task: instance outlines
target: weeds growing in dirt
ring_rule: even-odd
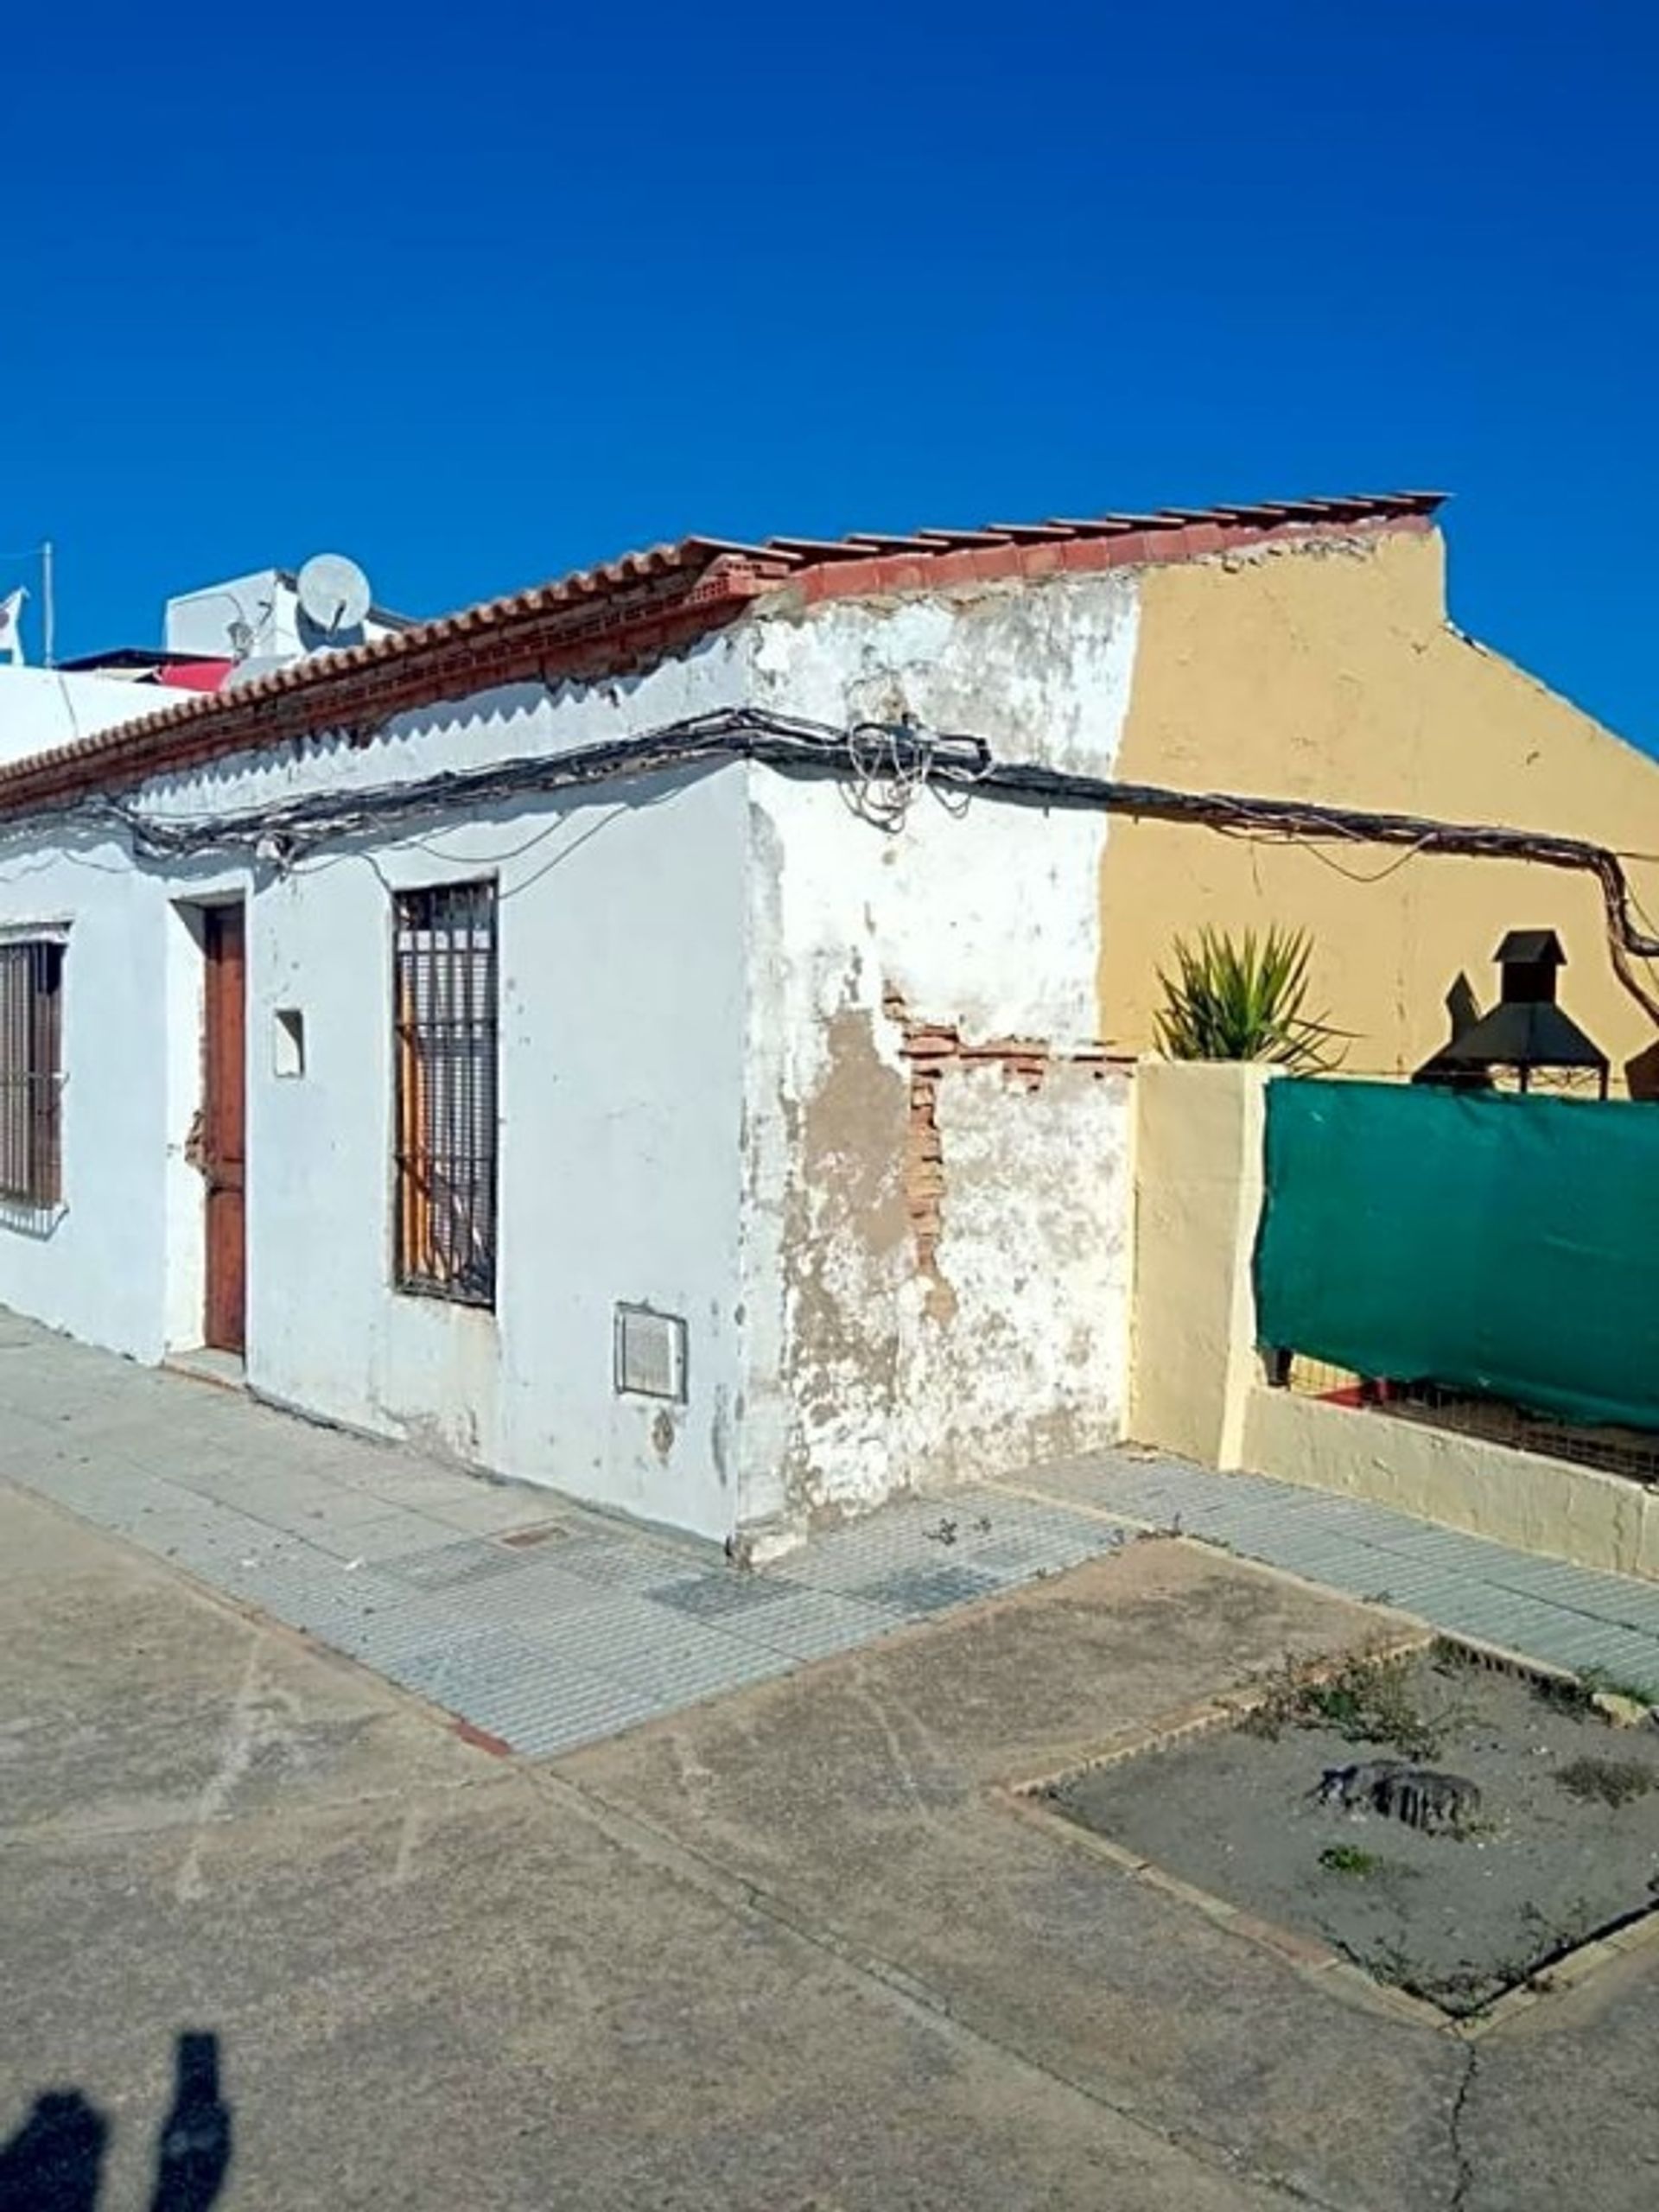
[[[1594,1702],[1595,1689],[1582,1678],[1560,1678],[1543,1676],[1531,1680],[1529,1686],[1539,1703],[1583,1719],[1597,1716]]]
[[[1552,1916],[1530,1900],[1522,1904],[1521,1916],[1537,1949],[1555,1957],[1580,1946],[1595,1931],[1597,1913],[1588,1899],[1581,1895],[1572,1899],[1560,1914]]]
[[[1337,1947],[1347,1959],[1380,1983],[1433,2005],[1453,2018],[1465,2021],[1480,2017],[1508,1987],[1524,1986],[1542,1992],[1549,1986],[1544,1976],[1522,1959],[1505,1960],[1486,1969],[1470,1964],[1438,1973],[1417,1962],[1400,1943],[1382,1939],[1366,1949],[1339,1942]]]
[[[1399,1943],[1383,1938],[1366,1948],[1342,1942],[1337,1946],[1343,1955],[1382,1985],[1431,2003],[1456,2018],[1470,2018],[1483,2010],[1497,1993],[1498,1977],[1470,1966],[1437,1974],[1421,1964]]]
[[[1559,1786],[1581,1802],[1600,1802],[1616,1808],[1648,1793],[1659,1783],[1659,1770],[1643,1762],[1586,1757],[1576,1759],[1557,1770],[1554,1777]]]
[[[1262,1698],[1241,1724],[1247,1732],[1274,1739],[1286,1726],[1332,1728],[1346,1741],[1387,1745],[1415,1760],[1433,1757],[1438,1752],[1459,1717],[1455,1712],[1430,1715],[1415,1701],[1406,1657],[1382,1659],[1357,1654],[1344,1660],[1335,1673],[1316,1675],[1289,1662],[1267,1685]]]
[[[1379,1855],[1352,1845],[1337,1845],[1325,1847],[1319,1855],[1319,1865],[1327,1872],[1363,1879],[1370,1878],[1382,1870],[1385,1862]]]
[[[1582,1670],[1576,1678],[1540,1677],[1532,1681],[1533,1693],[1542,1703],[1583,1718],[1605,1718],[1596,1705],[1597,1696],[1604,1694],[1627,1699],[1641,1705],[1659,1705],[1659,1694],[1651,1686],[1624,1679],[1594,1665]]]
[[[1603,1693],[1651,1707],[1659,1703],[1659,1693],[1651,1685],[1624,1678],[1603,1668],[1592,1666],[1581,1671],[1580,1680],[1591,1696]]]

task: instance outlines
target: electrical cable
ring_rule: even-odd
[[[683,719],[626,739],[346,792],[321,791],[252,809],[191,817],[162,816],[104,791],[0,822],[0,836],[37,836],[48,825],[124,833],[136,856],[163,860],[243,847],[286,870],[321,844],[348,842],[450,807],[485,808],[509,800],[583,791],[628,777],[686,771],[744,758],[786,772],[839,779],[860,815],[889,833],[901,826],[918,793],[925,789],[949,804],[964,802],[976,791],[1012,802],[1198,825],[1258,841],[1315,845],[1334,842],[1406,848],[1396,865],[1421,855],[1522,861],[1595,875],[1601,890],[1611,961],[1621,983],[1659,1024],[1659,998],[1630,963],[1659,959],[1659,933],[1637,927],[1638,904],[1617,853],[1587,840],[1412,815],[1132,783],[994,757],[985,740],[963,734],[925,731],[908,722],[839,726],[751,709],[729,709]]]

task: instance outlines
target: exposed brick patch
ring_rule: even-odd
[[[955,1309],[955,1297],[938,1263],[947,1189],[945,1162],[938,1110],[939,1089],[949,1071],[989,1065],[1000,1068],[1007,1082],[1036,1094],[1055,1067],[1084,1068],[1097,1080],[1128,1064],[1097,1047],[1068,1053],[1057,1052],[1046,1040],[1008,1037],[981,1041],[963,1039],[958,1024],[926,1021],[912,1016],[901,993],[890,984],[884,989],[883,1013],[901,1030],[901,1051],[909,1076],[908,1115],[903,1175],[905,1199],[919,1272],[931,1280],[927,1306],[935,1318],[949,1319]]]

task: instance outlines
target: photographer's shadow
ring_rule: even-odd
[[[78,2090],[54,2089],[40,2094],[27,2120],[0,2152],[0,2212],[96,2212],[110,2128],[105,2116]],[[174,2099],[157,2136],[149,2212],[207,2212],[221,2192],[232,2156],[231,2108],[219,2093],[218,2036],[210,2032],[187,2031],[177,2037]]]

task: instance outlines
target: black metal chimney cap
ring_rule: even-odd
[[[1499,964],[1560,967],[1567,963],[1565,952],[1555,932],[1548,928],[1510,931],[1497,950],[1495,958]]]

